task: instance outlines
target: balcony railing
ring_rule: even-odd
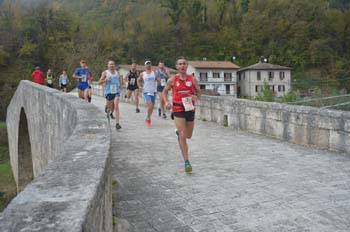
[[[208,77],[200,77],[200,82],[207,82],[208,81]]]

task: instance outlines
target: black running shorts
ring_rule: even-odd
[[[183,118],[185,118],[187,122],[191,122],[194,121],[195,117],[195,112],[191,111],[186,111],[188,112],[182,111],[184,112],[174,112],[172,113],[172,117]]]
[[[116,94],[108,94],[106,95],[106,99],[109,101],[111,101],[115,99],[115,97],[119,97],[121,95],[118,93]]]

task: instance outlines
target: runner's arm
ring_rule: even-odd
[[[104,71],[101,75],[100,80],[99,78],[98,84],[100,84],[100,85],[106,82],[107,81],[106,78],[106,74]]]
[[[76,79],[79,79],[80,78],[80,74],[78,77],[77,73],[77,69],[73,74],[72,77]]]
[[[196,92],[195,94],[195,98],[194,100],[200,99],[201,97],[201,90],[197,79],[195,78],[192,79],[193,81]]]
[[[167,107],[168,107],[169,109],[170,105],[168,97],[168,93],[170,89],[172,89],[174,81],[174,77],[173,77],[168,80],[166,85],[162,93],[162,96],[164,100]]]
[[[137,79],[137,85],[140,90],[141,88],[141,82],[143,79],[143,73],[141,73],[139,77]]]
[[[123,78],[121,78],[123,77],[119,78],[119,83],[120,89],[123,89]],[[120,75],[118,70],[117,73],[118,71],[118,75]]]
[[[129,73],[127,73],[124,78],[124,82],[128,82]]]

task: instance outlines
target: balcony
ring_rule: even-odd
[[[204,76],[205,77],[200,77],[200,82],[207,82],[208,81],[208,77]]]

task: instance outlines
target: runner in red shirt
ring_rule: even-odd
[[[186,73],[188,65],[186,59],[183,57],[179,57],[176,64],[176,68],[179,73],[172,77],[168,80],[167,84],[162,93],[167,109],[172,108],[172,116],[174,117],[175,123],[177,129],[176,133],[178,137],[179,146],[183,156],[185,163],[185,171],[190,172],[193,170],[189,161],[188,146],[186,140],[191,138],[193,133],[194,126],[195,112],[194,102],[201,97],[201,93],[200,88],[197,80],[193,76]],[[172,105],[168,99],[168,91],[172,88]]]
[[[35,69],[32,74],[32,78],[33,82],[37,83],[38,84],[44,85],[45,83],[45,77],[44,73],[39,69],[41,68],[37,66],[36,68],[35,66]]]

